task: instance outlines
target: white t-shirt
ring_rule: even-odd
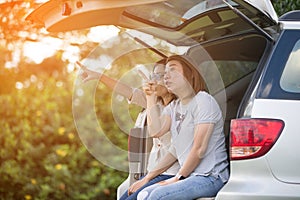
[[[225,136],[223,130],[223,122],[222,113],[216,101],[212,96],[205,92],[200,92],[187,104],[183,106],[179,100],[171,102],[164,110],[163,115],[167,115],[171,117],[172,145],[169,150],[178,160],[181,167],[182,167],[190,152],[193,145],[194,135],[194,129],[196,125],[203,123],[214,123],[214,129],[208,144],[207,150],[199,165],[194,170],[191,175],[202,175],[207,176],[209,175],[220,176],[223,181],[226,182],[229,176],[227,154],[225,144]]]
[[[153,145],[149,156],[147,168],[147,171],[152,171],[154,168],[162,159],[168,152],[169,147],[170,149],[171,143],[171,133],[169,132],[158,138],[153,138]],[[130,103],[133,103],[139,105],[146,102],[145,94],[140,90],[136,88],[133,92],[132,99],[131,97]],[[146,112],[144,111],[139,114],[136,120],[135,127],[139,127],[140,128],[144,126],[146,118]],[[167,170],[162,174],[174,175],[178,172],[180,167],[179,166],[178,162],[176,162]],[[165,107],[163,105],[159,104],[160,106],[161,112],[164,108]]]

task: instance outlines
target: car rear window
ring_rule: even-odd
[[[214,94],[218,92],[224,88],[219,88],[221,84],[213,84],[218,82],[218,77],[214,75],[214,74],[211,70],[214,68],[210,66],[216,65],[223,81],[224,86],[227,87],[241,79],[251,73],[256,69],[258,63],[256,62],[247,61],[231,60],[214,60],[216,61],[211,60],[213,61],[208,61],[201,64],[201,70],[206,79],[207,82],[210,83],[210,91],[213,95]]]
[[[295,44],[292,51],[291,52],[285,66],[284,70],[280,79],[280,85],[282,89],[288,92],[295,93],[300,93],[300,46],[300,40],[298,40]]]
[[[174,28],[179,26],[186,21],[201,13],[208,11],[217,7],[222,7],[226,6],[222,0],[192,0],[176,1],[165,1],[158,3],[149,4],[137,6],[129,7],[125,11],[130,14],[138,17],[150,22],[163,26],[170,28]]]

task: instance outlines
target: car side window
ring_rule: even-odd
[[[288,92],[295,93],[300,93],[300,40],[298,40],[295,45],[289,56],[289,57],[287,61],[283,72],[280,79],[280,85],[282,89]]]

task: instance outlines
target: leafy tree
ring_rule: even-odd
[[[5,60],[1,60],[2,66],[4,66],[3,62],[8,61],[13,61],[13,52],[22,46],[25,41],[36,41],[39,39],[39,35],[44,35],[40,30],[31,26],[28,21],[25,21],[25,17],[31,9],[38,7],[34,0],[30,1],[7,1],[4,3],[0,4],[1,11],[0,14],[0,45],[2,49],[2,54],[3,52],[2,58],[5,58]]]
[[[72,97],[73,80],[72,76],[66,77],[58,72],[56,76],[49,76],[46,72],[43,76],[41,73],[38,77],[30,77],[22,82],[23,89],[12,89],[9,95],[0,95],[0,102],[2,106],[0,110],[0,125],[1,129],[0,140],[1,147],[0,154],[0,174],[1,178],[0,185],[0,195],[1,199],[109,199],[115,199],[115,188],[125,178],[126,174],[107,167],[95,160],[82,143],[77,134],[72,115],[71,107]],[[106,125],[111,127],[112,131],[118,132],[111,122]],[[115,134],[115,137],[121,135],[122,134]],[[108,93],[108,90],[100,92]],[[101,113],[102,116],[107,114]],[[88,118],[86,122],[88,125]]]
[[[276,9],[276,11],[278,15],[279,16],[283,15],[283,14],[293,10],[297,10],[300,9],[300,1],[298,0],[274,0],[272,1],[275,11]]]

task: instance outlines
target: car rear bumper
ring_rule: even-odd
[[[248,160],[236,161],[231,161],[231,173],[230,178],[228,182],[221,190],[218,194],[215,200],[241,200],[239,199],[248,200],[278,200],[287,199],[291,200],[300,199],[300,184],[295,184],[285,183],[280,181],[274,177],[268,166],[267,159],[263,157],[261,158]]]

